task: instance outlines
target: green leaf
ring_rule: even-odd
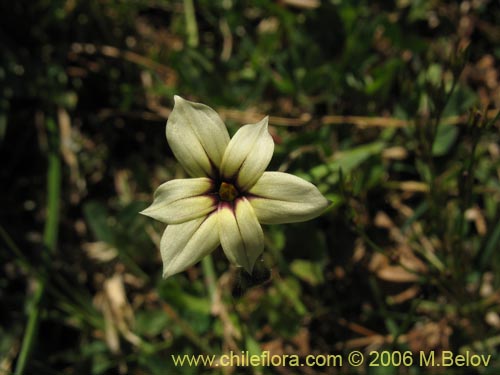
[[[184,311],[188,311],[203,315],[210,315],[211,304],[208,297],[199,297],[182,290],[179,284],[173,279],[164,281],[158,289],[160,296],[166,301]]]
[[[276,285],[279,291],[292,305],[297,314],[302,315],[306,314],[307,309],[300,299],[301,289],[300,291],[300,286],[298,282],[292,278],[286,278],[276,282]]]
[[[165,329],[168,324],[168,317],[163,310],[153,310],[151,311],[140,311],[136,314],[135,325],[135,329],[137,334],[142,335],[154,336],[160,333]]]
[[[112,244],[114,239],[114,237],[110,227],[108,224],[108,213],[106,208],[98,202],[93,201],[84,205],[83,210],[84,216],[93,234],[96,239],[104,242]]]
[[[252,336],[248,335],[247,335],[245,340],[246,350],[247,350],[250,357],[254,355],[257,356],[261,355],[262,351],[262,350],[259,344]]]
[[[435,141],[432,148],[432,152],[433,156],[441,156],[446,155],[455,142],[458,136],[458,129],[456,126],[448,125],[440,125],[438,128]]]
[[[381,153],[385,146],[385,142],[375,142],[356,147],[345,151],[340,152],[338,156],[331,162],[327,164],[322,164],[315,167],[310,170],[310,173],[316,181],[317,180],[327,177],[330,183],[336,183],[338,180],[338,173],[341,168],[344,173],[348,173],[370,158]]]
[[[372,366],[368,367],[368,371],[367,374],[370,375],[394,375],[398,374],[398,368],[393,366],[385,366],[381,365],[379,366]],[[372,359],[372,356],[368,358]]]
[[[312,262],[306,260],[302,260],[298,259],[293,261],[290,266],[291,269],[294,274],[301,279],[314,286],[318,285],[324,282],[323,272],[323,268],[320,264]]]

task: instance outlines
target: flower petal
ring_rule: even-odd
[[[194,178],[192,179],[181,179],[169,181],[163,184],[155,191],[153,204],[140,213],[162,222],[169,224],[176,224],[185,222],[205,215],[215,210],[217,206],[217,201],[215,197],[208,194],[213,188],[213,183],[211,179],[207,178]]]
[[[248,191],[251,195],[250,202],[259,221],[264,224],[275,224],[305,221],[316,217],[322,213],[330,202],[324,197],[314,185],[296,176],[290,174],[279,172],[265,172],[253,187]]]
[[[253,209],[247,199],[243,197],[235,201],[234,207],[228,203],[220,204],[218,212],[219,230],[220,239],[222,247],[226,255],[231,262],[243,267],[247,272],[251,273],[256,260],[264,249],[264,237],[262,229],[256,217]]]
[[[166,133],[168,142],[176,158],[191,177],[201,177],[205,176],[216,177],[216,172],[221,162],[225,149],[229,142],[229,136],[226,126],[217,113],[212,109],[206,105],[185,100],[178,96],[174,96],[175,104],[167,122]]]
[[[193,220],[180,224],[172,225],[168,225],[161,239],[160,248],[163,265],[163,277],[166,278],[175,274],[183,271],[196,263],[215,249],[219,244],[219,236],[217,228],[217,212],[210,215]]]
[[[272,138],[268,131],[268,116],[258,123],[242,126],[236,133],[229,143],[224,154],[221,165],[221,173],[223,177],[228,180],[235,180],[241,191],[247,191],[259,179],[271,160],[274,149],[274,143]]]

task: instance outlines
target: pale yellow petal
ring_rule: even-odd
[[[264,224],[275,224],[297,222],[309,220],[318,216],[324,211],[329,204],[329,202],[319,191],[314,185],[301,178],[290,174],[278,172],[265,172],[253,187],[249,191],[251,197],[250,202],[259,221]]]
[[[255,262],[264,249],[264,237],[262,229],[256,217],[252,207],[246,198],[240,198],[235,201],[233,205],[229,203],[220,204],[218,212],[219,230],[220,239],[223,250],[230,261],[235,264],[242,267],[249,273],[252,271]]]
[[[213,214],[186,222],[181,224],[168,225],[161,239],[160,248],[163,265],[163,277],[166,278],[175,274],[183,271],[196,263],[211,252],[216,249],[219,244],[219,237],[217,225],[217,212]]]
[[[206,105],[185,100],[178,96],[174,96],[175,104],[167,122],[166,133],[167,139],[171,149],[177,159],[191,177],[201,177],[206,176],[213,177],[217,177],[217,170],[219,167],[224,153],[229,141],[229,135],[225,125],[217,113],[212,109]]]
[[[229,143],[223,157],[221,165],[221,173],[224,179],[229,180],[234,180],[241,191],[246,191],[253,186],[260,177],[267,167],[272,157],[274,149],[274,142],[268,130],[268,116],[258,123],[242,126],[236,133]]]
[[[155,191],[153,204],[140,213],[160,221],[169,224],[176,224],[191,220],[208,214],[216,209],[217,205],[217,200],[211,193],[213,189],[213,182],[208,178],[194,178],[192,179],[182,179],[174,180],[164,183]]]

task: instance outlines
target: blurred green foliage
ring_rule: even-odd
[[[171,354],[216,354],[245,350],[255,355],[266,349],[278,354],[345,354],[353,350],[472,351],[493,356],[488,368],[446,369],[457,374],[496,374],[500,366],[500,207],[500,137],[494,117],[500,106],[500,5],[494,1],[270,1],[194,1],[24,0],[0,3],[0,157],[2,161],[0,305],[0,373],[50,374],[283,373],[283,369],[269,367],[229,369],[174,366]],[[220,250],[202,264],[162,281],[158,244],[164,227],[136,214],[151,202],[153,189],[164,181],[185,176],[164,139],[165,122],[175,93],[218,109],[232,131],[250,120],[269,113],[276,147],[270,169],[288,171],[314,182],[333,204],[323,216],[311,222],[265,227],[266,250],[252,276],[230,266]],[[327,368],[290,368],[293,373],[425,374],[438,372],[431,368]]]

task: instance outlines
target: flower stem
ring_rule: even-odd
[[[44,250],[43,258],[47,266],[51,256],[55,251],[58,235],[61,179],[61,167],[59,151],[59,141],[56,124],[52,119],[48,119],[47,125],[49,145],[48,152],[47,191],[47,215],[44,230],[43,240]],[[29,313],[28,320],[15,370],[15,375],[22,375],[25,371],[27,365],[36,339],[40,318],[43,298],[45,294],[47,279],[42,276],[37,281],[36,290],[31,301],[29,303]]]
[[[216,279],[217,279],[215,270],[213,262],[212,255],[210,254],[202,258],[202,267],[206,282],[211,302],[213,302],[216,291]]]
[[[198,28],[195,13],[194,7],[193,0],[184,0],[184,7],[186,26],[186,31],[188,39],[187,42],[189,47],[196,48],[198,45]]]

